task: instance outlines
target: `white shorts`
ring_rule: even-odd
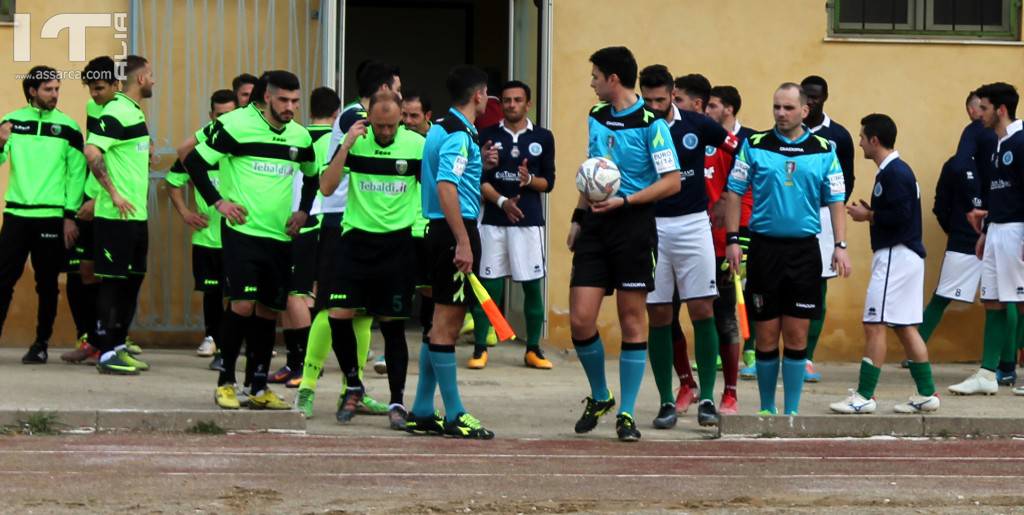
[[[495,279],[511,276],[514,281],[523,282],[544,278],[545,273],[544,228],[539,226],[517,227],[480,224],[479,229],[481,243],[480,276],[487,279]]]
[[[994,223],[989,226],[986,238],[982,263],[981,286],[981,299],[1002,302],[1024,302],[1024,260],[1021,255],[1024,250],[1024,223],[1012,223],[1000,224]]]
[[[672,302],[674,292],[677,288],[682,301],[697,299],[718,297],[716,278],[716,262],[710,220],[706,212],[700,212],[676,217],[656,217],[658,237],[658,256],[655,271],[655,289],[647,295],[647,304],[663,304]]]
[[[882,323],[893,326],[908,326],[920,324],[922,320],[925,270],[924,259],[904,245],[898,245],[876,251],[873,256],[871,275],[865,301],[863,323]]]
[[[826,279],[837,277],[837,273],[832,266],[832,258],[835,251],[835,243],[830,211],[828,207],[822,207],[820,210],[820,219],[821,231],[818,235],[818,241],[820,249],[822,262],[822,272],[821,277]]]
[[[983,262],[974,255],[950,251],[946,251],[943,260],[938,284],[934,295],[948,299],[962,302],[973,303],[977,292],[982,272]]]

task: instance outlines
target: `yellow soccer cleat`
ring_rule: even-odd
[[[525,354],[524,361],[525,367],[548,370],[553,368],[552,362],[544,357],[543,352],[539,349],[528,349]]]
[[[249,395],[249,409],[254,410],[288,410],[293,407],[285,402],[268,388],[266,388],[257,396]]]
[[[469,359],[466,366],[470,369],[482,369],[486,366],[488,359],[488,355],[487,350],[481,353],[479,358],[474,356]]]
[[[235,392],[234,385],[226,384],[216,388],[215,393],[215,402],[217,406],[223,409],[239,409],[240,405]]]
[[[468,334],[473,332],[475,328],[475,323],[473,318],[471,314],[467,313],[464,319],[464,323],[460,331],[460,336]]]

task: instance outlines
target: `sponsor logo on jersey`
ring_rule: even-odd
[[[507,171],[499,171],[495,173],[495,179],[502,181],[509,182],[519,182],[519,176],[517,172]]]
[[[61,133],[62,129],[60,125],[51,125],[50,130],[51,134],[55,136],[59,135]]]
[[[290,176],[293,172],[293,168],[291,164],[277,163],[271,163],[259,161],[252,161],[252,171],[253,171],[261,175],[274,176]]]
[[[683,136],[682,140],[682,144],[686,149],[691,150],[695,149],[700,141],[699,140],[695,133],[688,133]]]
[[[406,174],[408,171],[408,162],[405,160],[397,160],[395,164],[396,170],[399,174]]]
[[[990,191],[1008,188],[1012,187],[1012,183],[1009,181],[1000,179],[990,181]]]
[[[396,196],[401,195],[407,192],[408,186],[405,182],[397,181],[382,182],[370,181],[359,181],[358,185],[361,192],[370,193],[378,193],[390,196]]]
[[[541,144],[537,142],[533,142],[528,146],[528,150],[530,154],[536,157],[540,156],[543,152],[543,148]]]

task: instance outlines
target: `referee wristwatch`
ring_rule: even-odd
[[[848,245],[846,241],[840,240],[842,241],[836,241],[835,244],[835,248],[843,249],[847,249]]]

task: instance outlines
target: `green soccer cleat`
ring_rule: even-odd
[[[361,414],[378,415],[387,415],[389,411],[389,406],[374,399],[366,394],[365,393],[356,411]]]
[[[140,372],[136,367],[126,362],[122,358],[122,352],[116,352],[109,358],[105,360],[101,359],[97,364],[97,371],[102,374],[123,375],[138,375]]]
[[[127,337],[124,343],[125,348],[130,354],[135,355],[139,355],[143,352],[142,348],[129,337]]]
[[[495,433],[483,427],[479,420],[467,413],[461,413],[455,420],[450,422],[446,421],[444,427],[445,435],[457,438],[489,440],[494,438]]]
[[[133,366],[140,371],[147,371],[151,368],[149,364],[136,358],[126,348],[121,350],[116,351],[120,359],[132,366]]]
[[[294,403],[294,406],[303,416],[307,420],[313,418],[313,407],[315,396],[315,390],[305,388],[300,388],[297,393]]]

